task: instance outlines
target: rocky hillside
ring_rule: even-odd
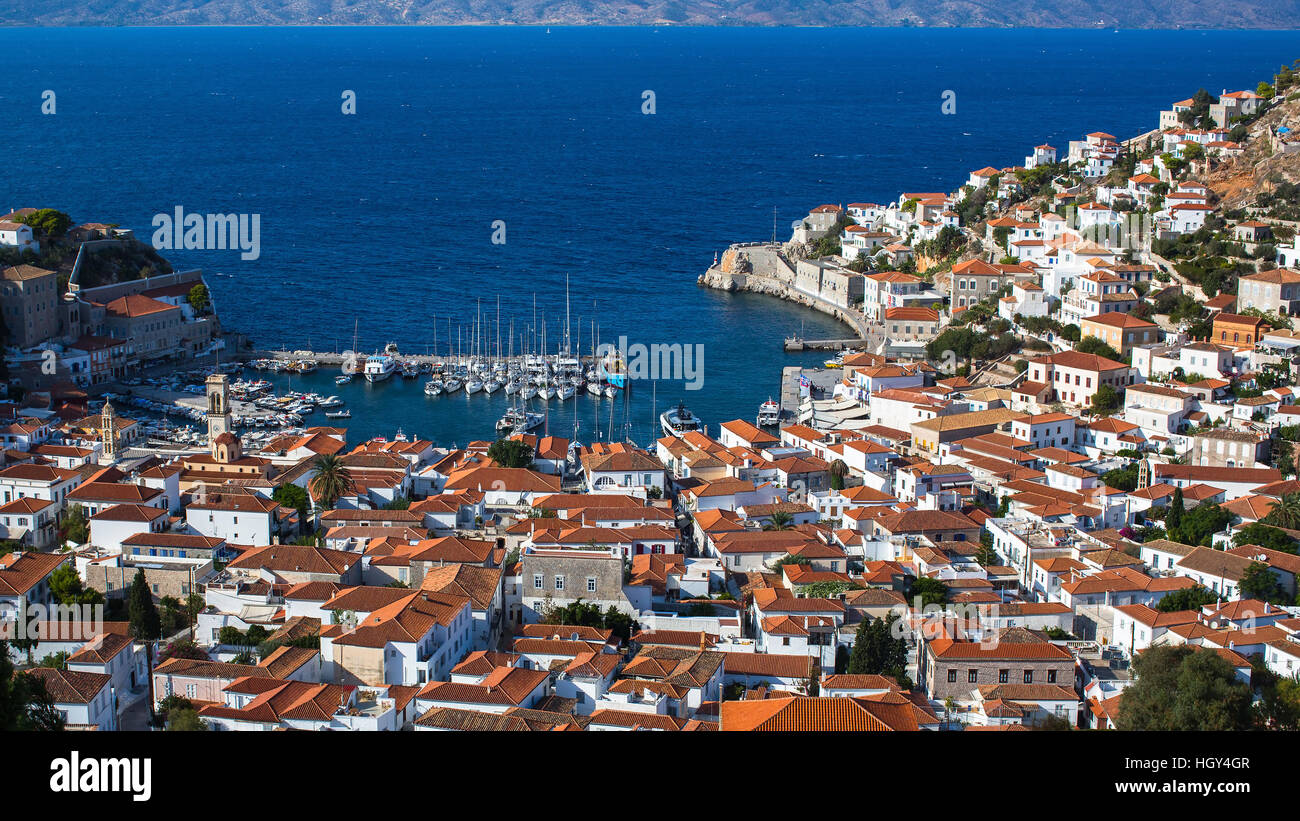
[[[614,25],[754,25],[988,27],[1094,28],[1265,28],[1288,29],[1300,27],[1300,0],[1004,0],[995,4],[978,0],[635,0],[96,0],[0,0],[0,25],[293,25],[406,24],[453,25],[491,24]]]
[[[1300,183],[1300,153],[1279,154],[1273,151],[1269,137],[1270,130],[1280,126],[1288,127],[1293,131],[1300,131],[1300,97],[1293,93],[1288,100],[1270,110],[1251,125],[1250,138],[1242,155],[1220,165],[1208,174],[1200,177],[1214,192],[1225,209],[1232,209],[1252,205],[1258,192],[1272,192],[1279,182]]]

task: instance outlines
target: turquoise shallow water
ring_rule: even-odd
[[[588,351],[593,318],[604,342],[624,333],[634,342],[703,345],[704,389],[686,392],[681,382],[636,386],[625,415],[638,442],[650,438],[654,408],[682,398],[709,423],[754,415],[759,403],[777,391],[780,365],[823,358],[784,356],[779,338],[802,328],[807,336],[839,336],[844,327],[819,314],[764,297],[704,291],[694,280],[729,242],[771,238],[775,207],[778,237],[817,203],[891,200],[902,190],[951,190],[975,167],[1018,163],[1033,144],[1065,142],[1091,130],[1129,136],[1154,127],[1158,109],[1197,90],[1248,87],[1295,55],[1295,32],[1173,32],[795,29],[537,29],[528,28],[246,29],[0,29],[0,133],[6,134],[8,172],[0,183],[0,208],[50,205],[79,220],[121,223],[148,239],[153,215],[174,211],[261,214],[260,258],[243,261],[232,251],[168,252],[177,267],[203,267],[226,325],[250,334],[260,347],[348,349],[356,321],[362,351],[393,341],[416,353],[447,342],[447,317],[467,335],[478,296],[494,318],[497,298],[519,333],[532,324],[534,293],[552,351],[560,336],[566,274],[571,282],[572,331]],[[489,436],[505,397],[424,398],[417,381],[338,389],[321,373],[307,387],[349,399],[355,436],[410,431],[448,443]],[[578,398],[581,438],[609,433],[609,402]],[[41,92],[57,92],[57,114],[40,114]],[[341,114],[342,91],[356,92],[357,115]],[[957,115],[939,112],[945,90],[956,92]],[[552,432],[572,433],[572,402]],[[496,219],[506,223],[506,244],[491,243]],[[646,90],[655,92],[655,114],[641,113]],[[613,427],[621,435],[625,411],[619,405]]]

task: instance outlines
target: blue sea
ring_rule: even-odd
[[[1295,32],[1221,32],[862,29],[415,28],[0,29],[0,129],[6,148],[0,208],[56,206],[80,221],[120,223],[148,241],[155,213],[259,213],[261,256],[245,261],[234,251],[164,252],[177,268],[204,268],[225,326],[249,334],[258,346],[347,350],[357,326],[361,351],[393,342],[414,353],[447,348],[449,319],[466,347],[478,300],[494,322],[500,298],[503,338],[513,317],[517,334],[534,333],[534,296],[551,351],[562,336],[565,281],[570,279],[572,340],[589,350],[593,320],[603,340],[704,346],[704,388],[688,392],[680,381],[637,385],[626,403],[583,398],[552,407],[551,432],[589,440],[626,431],[643,444],[656,435],[654,412],[681,398],[712,426],[735,417],[753,419],[759,402],[777,393],[781,366],[823,358],[782,353],[781,337],[800,330],[808,337],[844,335],[844,327],[823,315],[766,297],[701,290],[695,279],[730,242],[771,239],[788,237],[791,223],[817,204],[893,200],[901,190],[952,191],[975,167],[1019,164],[1033,144],[1066,142],[1094,129],[1128,137],[1155,127],[1159,109],[1198,90],[1249,88],[1298,55]],[[334,388],[329,374],[294,379],[294,387],[341,394],[353,406],[353,439],[404,430],[446,444],[487,437],[506,403],[503,395],[426,399],[416,381]],[[344,91],[355,92],[356,115],[342,114]],[[55,92],[55,114],[41,114],[44,91]],[[941,113],[945,91],[955,92],[956,114]],[[505,222],[505,244],[491,242],[497,220]],[[642,113],[646,90],[654,93],[654,114]]]

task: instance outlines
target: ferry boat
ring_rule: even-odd
[[[704,432],[705,424],[688,409],[680,401],[677,406],[666,411],[660,416],[661,425],[666,435],[678,437],[692,431]]]
[[[386,354],[367,357],[364,369],[364,374],[367,381],[373,383],[387,380],[393,374],[397,367],[395,360]]]
[[[770,396],[767,401],[761,404],[758,412],[757,421],[757,427],[767,427],[779,425],[780,413],[780,406]]]

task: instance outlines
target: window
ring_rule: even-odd
[[[957,671],[954,669],[950,669],[947,674],[947,681],[950,683],[955,683],[957,680]]]
[[[968,669],[968,683],[977,683],[978,679],[978,669]]]
[[[587,592],[592,593],[596,592],[597,588],[597,579],[594,577],[588,577],[586,581],[587,583]]]
[[[1025,670],[1023,678],[1024,683],[1029,684],[1033,683],[1033,670]]]
[[[534,583],[534,589],[538,590],[543,589],[543,578],[542,574],[535,574],[533,579]]]
[[[1055,684],[1057,679],[1057,674],[1056,670],[1048,670],[1047,673],[1047,683],[1051,684]]]
[[[999,670],[998,677],[998,683],[1005,684],[1009,682],[1009,670],[1003,669]]]
[[[186,694],[187,698],[193,699],[197,697],[197,684],[187,684],[186,687]]]
[[[564,585],[565,581],[563,575],[556,575],[554,578],[554,590],[563,590],[565,589]]]
[[[783,636],[782,641],[783,646],[789,646],[790,644],[790,638],[788,637],[784,637]]]

